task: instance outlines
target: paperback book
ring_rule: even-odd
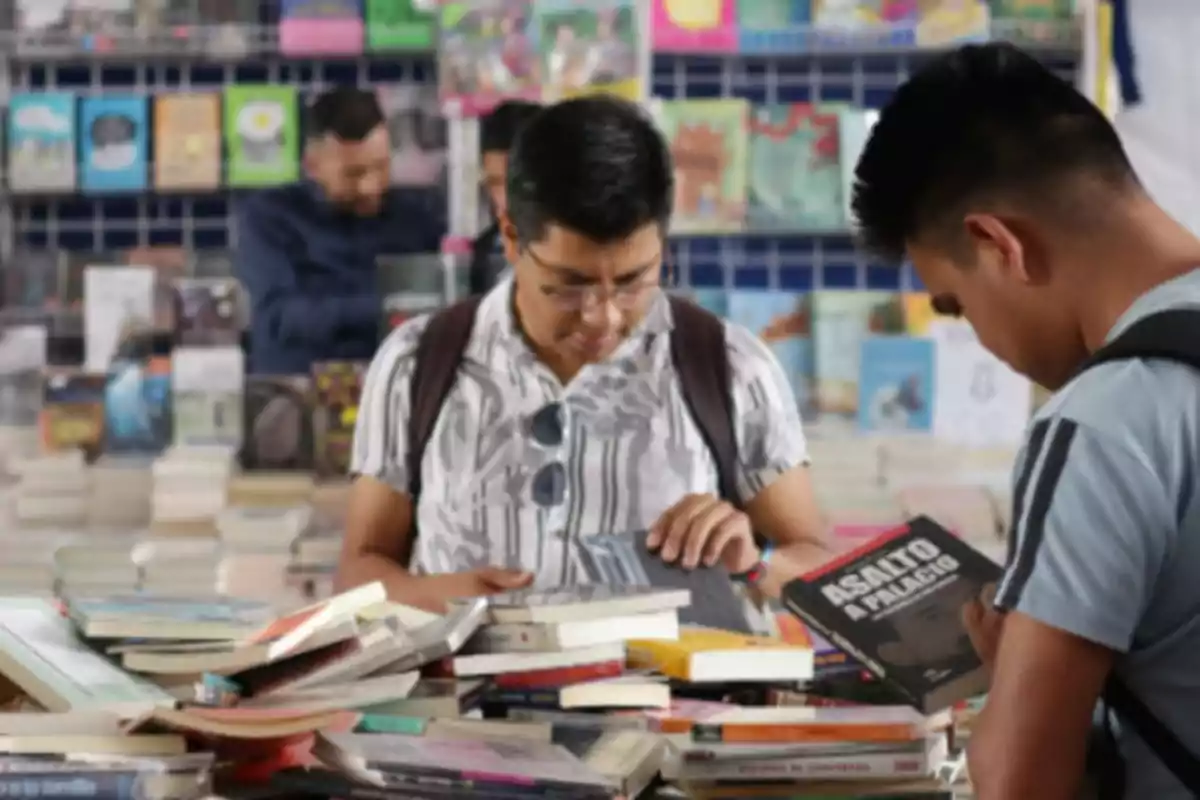
[[[280,52],[286,56],[352,55],[362,52],[365,31],[362,0],[281,0],[278,29]]]
[[[413,84],[402,84],[383,88],[379,91],[381,104],[386,115],[392,151],[391,174],[393,185],[427,187],[444,186],[446,178],[448,134],[446,120],[440,112],[436,88],[430,86]]]
[[[43,449],[49,453],[61,453],[81,450],[89,461],[99,455],[103,447],[105,375],[89,374],[73,368],[49,370],[46,376],[40,422]]]
[[[652,45],[655,52],[707,53],[728,53],[737,51],[738,39],[735,0],[652,0]]]
[[[353,362],[324,362],[313,365],[315,403],[313,419],[315,440],[315,464],[318,475],[325,477],[341,476],[347,474],[365,368],[364,364]]]
[[[642,87],[639,78],[639,16],[636,3],[631,0],[598,0],[582,4],[574,0],[539,0],[536,4],[538,31],[541,49],[544,101],[552,102],[594,91],[617,95],[633,101],[641,99]]]
[[[665,101],[658,105],[660,126],[670,149],[674,167],[675,205],[672,227],[679,232],[736,232],[743,228],[746,211],[747,183],[746,176],[749,146],[748,121],[750,110],[747,101],[739,99]]]
[[[245,298],[240,284],[234,279],[218,279],[184,278],[175,282],[177,308],[175,313],[178,344],[185,346],[235,346],[239,344],[247,316]]]
[[[222,173],[221,98],[217,93],[193,93],[179,92],[158,95],[154,101],[154,185],[156,189],[183,191],[188,190],[211,190],[220,187]]]
[[[83,190],[101,192],[140,191],[146,189],[149,160],[148,104],[144,97],[106,95],[102,97],[89,97],[82,100],[80,109],[81,157],[80,185]]]
[[[224,130],[229,159],[227,180],[231,187],[252,188],[292,182],[299,178],[298,98],[295,89],[285,86],[239,84],[226,87],[223,96]]]
[[[928,715],[988,690],[989,675],[974,649],[960,617],[964,605],[979,597],[984,587],[1000,578],[1003,569],[928,517],[918,517],[784,586],[781,599],[788,610],[879,677],[902,691],[914,707]]]
[[[870,335],[897,333],[903,332],[903,319],[898,297],[888,292],[857,290],[818,290],[811,295],[812,308],[816,399],[818,413],[854,419],[858,409],[862,343]]]
[[[802,416],[809,418],[816,412],[813,394],[813,351],[809,305],[805,295],[781,291],[736,290],[728,294],[727,316],[730,322],[743,326],[759,336],[770,348],[778,360],[790,383]]]
[[[154,329],[156,276],[153,270],[145,267],[88,266],[84,274],[84,327],[85,367],[91,372],[104,373],[117,357],[127,358],[144,350],[147,341]]]
[[[857,48],[862,49],[882,47],[911,47],[916,45],[919,10],[917,2],[892,2],[864,3],[859,0],[812,0],[813,45],[819,47]]]
[[[112,455],[156,456],[168,447],[171,441],[171,374],[169,358],[152,358],[144,361],[125,360],[115,363],[108,373],[105,391],[105,453]]]
[[[539,58],[532,0],[476,0],[472,2],[446,2],[440,6],[439,91],[444,111],[451,116],[476,116],[487,112],[503,99],[539,100],[542,88],[538,79]]]
[[[811,31],[811,0],[756,0],[756,2],[738,2],[737,10],[738,51],[745,54],[762,55],[786,55],[812,50]]]
[[[32,427],[37,425],[39,413],[42,405],[43,375],[48,356],[47,328],[40,325],[0,325],[0,427]]]
[[[367,48],[378,51],[428,50],[434,48],[437,32],[437,17],[434,12],[419,8],[419,0],[366,0]]]
[[[4,277],[3,303],[6,309],[29,311],[51,311],[61,307],[60,279],[65,259],[61,251],[35,249],[18,249],[10,264],[5,265]]]
[[[754,228],[801,230],[834,230],[844,224],[837,114],[821,112],[809,104],[755,106],[750,115],[749,168],[749,221]]]
[[[247,377],[245,389],[245,439],[241,453],[242,467],[250,471],[312,470],[313,465],[312,387],[310,380],[304,376],[272,376],[252,375]]]
[[[935,370],[934,344],[931,340],[897,335],[868,337],[862,344],[859,386],[858,426],[861,433],[928,432],[932,431]]]
[[[221,446],[238,448],[243,440],[244,353],[239,347],[178,347],[173,351],[172,364],[173,422],[174,444],[180,446]]]
[[[8,186],[15,192],[64,191],[76,189],[77,179],[76,139],[77,119],[77,97],[69,93],[18,93],[10,97],[7,118],[7,134]]]

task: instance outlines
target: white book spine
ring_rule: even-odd
[[[813,780],[828,781],[847,780],[851,781],[924,778],[932,775],[946,755],[946,745],[944,739],[924,752],[886,752],[753,760],[720,760],[697,762],[688,762],[672,757],[663,766],[663,777],[669,780],[704,781],[733,780]]]

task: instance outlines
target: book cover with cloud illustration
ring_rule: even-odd
[[[75,189],[77,182],[76,135],[77,123],[77,97],[70,93],[20,93],[11,95],[7,117],[7,138],[8,185],[13,192],[66,191]]]
[[[147,101],[144,97],[106,95],[102,97],[89,97],[82,100],[80,109],[81,159],[80,186],[85,191],[108,192],[145,190],[147,183],[149,138]]]
[[[300,178],[299,159],[298,98],[295,88],[284,86],[251,85],[233,85],[224,89],[224,130],[229,159],[227,180],[230,186],[242,188],[260,187],[293,182]]]
[[[935,372],[935,346],[931,339],[897,336],[871,336],[863,341],[860,360],[858,415],[858,429],[866,433],[930,432],[932,428]]]
[[[772,290],[738,290],[729,294],[727,313],[730,322],[744,326],[766,342],[778,360],[792,387],[799,409],[806,418],[812,416],[814,405],[812,388],[813,372],[813,354],[808,303],[806,294]]]

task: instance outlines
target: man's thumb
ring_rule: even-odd
[[[517,589],[524,588],[532,582],[533,575],[528,572],[504,568],[486,567],[481,574],[483,581],[499,589]]]

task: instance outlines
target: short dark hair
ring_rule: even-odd
[[[873,253],[897,263],[903,260],[907,243],[943,233],[953,235],[955,225],[974,205],[1019,200],[1023,205],[1059,203],[1050,210],[1081,205],[1077,179],[1086,178],[1121,189],[1137,181],[1115,129],[1101,111],[1074,88],[1028,54],[1008,43],[964,46],[936,58],[901,86],[883,109],[855,168],[852,205],[863,245]]]
[[[331,136],[348,142],[359,142],[368,136],[373,130],[384,122],[384,116],[378,97],[374,91],[346,86],[340,86],[321,92],[311,103],[308,110],[306,132],[308,138],[313,139]]]
[[[480,120],[480,153],[497,152],[507,153],[511,148],[521,127],[543,109],[540,104],[528,101],[510,100],[500,104]]]
[[[648,223],[657,223],[665,229],[671,215],[673,199],[673,172],[667,145],[651,120],[637,105],[611,96],[597,95],[563,101],[545,109],[523,128],[509,156],[507,183],[507,213],[523,244],[541,239],[552,222],[602,244],[622,240]]]

